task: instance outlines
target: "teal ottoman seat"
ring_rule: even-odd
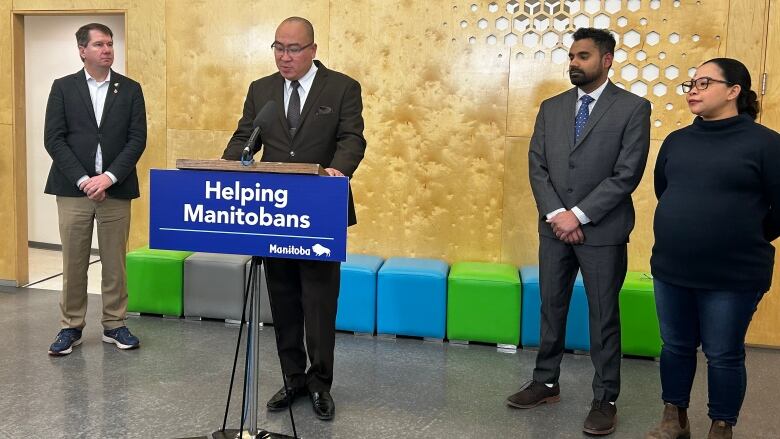
[[[131,312],[148,313],[180,317],[183,311],[183,273],[184,261],[193,252],[150,249],[146,246],[129,252],[126,257],[128,301],[127,310]]]
[[[352,254],[348,254],[346,262],[342,263],[340,269],[341,273],[336,322],[336,329],[340,330],[373,335],[376,328],[377,273],[384,260],[377,256]]]
[[[519,275],[516,267],[508,264],[473,262],[458,262],[451,267],[448,280],[447,337],[451,340],[460,340],[513,345],[517,346],[520,341],[521,287]]]
[[[521,343],[524,348],[539,347],[540,343],[541,303],[541,297],[538,266],[531,265],[521,267],[520,271],[523,291],[522,298],[521,333]],[[590,351],[589,312],[588,301],[582,276],[578,273],[573,288],[567,318],[565,337],[565,349],[570,349],[576,351]]]
[[[630,355],[653,357],[660,357],[662,343],[656,309],[655,302],[652,276],[648,273],[636,272],[628,272],[619,297],[621,328],[621,335],[622,353]]]
[[[443,260],[433,259],[401,258],[390,258],[380,267],[377,278],[377,334],[411,336],[437,339],[444,339],[446,328],[447,276],[449,266]]]

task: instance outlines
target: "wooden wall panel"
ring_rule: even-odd
[[[9,208],[2,208],[0,212],[0,233],[3,238],[3,243],[0,247],[0,280],[17,280],[16,268],[17,258],[16,235],[16,210]],[[0,170],[0,176],[3,176],[3,184],[0,184],[0,202],[4,206],[11,206],[15,205],[14,187],[11,183],[14,175],[13,132],[13,126],[8,124],[0,124]]]
[[[13,70],[12,55],[12,30],[11,22],[12,18],[11,9],[11,0],[0,0],[0,124],[5,124],[9,125],[13,123],[13,89],[12,74]],[[5,152],[5,144],[0,144],[0,151]]]
[[[13,115],[12,58],[11,0],[0,0],[0,179],[0,204],[7,206],[13,205],[13,197],[12,186],[14,147],[12,134],[13,130]],[[0,246],[0,280],[8,280],[15,279],[16,254],[17,250],[13,242]],[[0,236],[7,237],[15,237],[14,213],[12,209],[1,209],[0,214]]]
[[[769,7],[769,0],[743,0],[730,2],[728,16],[728,30],[725,40],[725,56],[738,59],[746,65],[756,85],[760,85],[760,77],[763,70],[764,57],[766,49],[767,16]]]
[[[780,132],[780,1],[772,0],[769,7],[768,18],[768,29],[766,43],[765,70],[769,78],[766,94],[762,100],[761,123],[775,130]],[[749,329],[747,342],[753,344],[780,347],[780,255],[776,254],[773,281],[772,286],[761,302]],[[751,69],[756,90],[760,90],[760,77]],[[746,23],[741,27],[757,26],[754,22],[750,24]],[[776,250],[778,246],[778,239],[774,243]]]
[[[187,130],[167,129],[167,154],[166,167],[170,169],[174,169],[176,160],[180,158],[197,159],[215,159],[220,157],[223,150],[234,131],[196,130]]]
[[[27,182],[27,140],[24,99],[26,86],[23,61],[25,57],[24,42],[24,24],[22,16],[14,15],[12,19],[13,49],[14,64],[13,69],[14,84],[13,97],[14,102],[12,131],[13,135],[13,168],[12,173],[14,182],[12,186],[14,226],[12,237],[7,241],[16,248],[15,261],[15,279],[18,286],[29,282],[28,263],[28,231],[27,210],[28,206],[26,186]]]
[[[357,205],[358,225],[350,230],[349,250],[388,256],[397,255],[443,258],[451,262],[459,260],[496,261],[500,258],[502,188],[508,64],[500,49],[471,46],[454,38],[450,24],[455,16],[448,3],[370,1],[331,4],[331,66],[352,76],[362,83],[368,145],[366,156],[354,178],[353,187]]]
[[[147,147],[137,166],[141,197],[132,202],[132,220],[128,246],[132,249],[148,243],[149,211],[149,168],[164,168],[166,164],[166,120],[167,104],[166,25],[165,2],[135,0],[128,4],[128,9],[126,14],[127,68],[128,75],[142,85],[147,111]]]
[[[277,71],[271,46],[276,28],[283,19],[295,15],[305,16],[315,26],[315,39],[318,46],[317,57],[327,64],[328,48],[328,2],[324,0],[308,0],[292,2],[277,0],[254,1],[244,0],[217,3],[213,1],[167,0],[166,5],[167,16],[174,17],[167,25],[169,90],[168,129],[234,130],[241,112],[249,84],[254,80]],[[222,151],[215,146],[214,154]]]
[[[766,94],[762,100],[761,123],[777,131],[780,131],[780,0],[773,0],[770,5],[768,21],[769,25],[766,44],[766,54],[765,71],[768,76]],[[756,90],[760,89],[760,78],[755,78],[756,86]]]
[[[538,265],[538,245],[539,241],[537,221],[538,213],[529,182],[528,169],[528,153],[530,141],[530,137],[510,137],[506,138],[505,171],[503,194],[504,203],[502,213],[502,239],[501,258],[502,262],[518,265]]]
[[[13,8],[15,12],[25,11],[38,12],[48,11],[54,14],[79,12],[83,12],[88,14],[94,11],[123,10],[131,9],[137,4],[143,2],[143,0],[13,0]]]
[[[747,335],[746,342],[750,344],[764,346],[780,347],[780,267],[776,261],[773,274],[773,284],[769,291],[764,296],[752,321]],[[776,240],[774,243],[776,249],[778,243]]]
[[[632,196],[636,214],[636,221],[634,229],[630,237],[628,248],[628,269],[632,271],[649,271],[649,262],[654,241],[653,224],[654,213],[657,203],[654,190],[653,179],[653,171],[662,140],[652,139],[650,143],[650,152],[641,183]]]

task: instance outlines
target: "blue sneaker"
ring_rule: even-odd
[[[138,348],[140,344],[139,339],[130,333],[129,329],[125,326],[123,326],[118,328],[109,330],[104,330],[102,338],[103,342],[115,344],[119,349],[125,350]]]
[[[63,356],[71,353],[73,347],[82,343],[82,332],[80,329],[72,328],[66,328],[61,330],[60,330],[54,342],[50,347],[48,353],[53,356]]]

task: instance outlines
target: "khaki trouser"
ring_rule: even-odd
[[[63,285],[60,303],[62,328],[84,328],[87,305],[87,272],[89,265],[93,225],[96,220],[99,250],[102,267],[102,281],[101,285],[103,308],[102,326],[106,329],[113,329],[124,326],[127,304],[127,292],[125,263],[130,220],[130,200],[106,198],[103,202],[95,202],[86,197],[72,197],[56,196],[63,253]]]

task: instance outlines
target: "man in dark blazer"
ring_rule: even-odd
[[[127,298],[125,260],[130,221],[130,200],[140,196],[135,166],[145,149],[147,129],[144,99],[140,84],[111,70],[114,57],[112,31],[102,24],[92,23],[80,28],[75,34],[84,69],[54,81],[48,100],[45,119],[44,145],[53,160],[44,192],[56,196],[63,253],[63,288],[60,303],[62,328],[48,352],[56,356],[69,354],[74,346],[80,344],[87,306],[87,279],[93,227],[96,222],[102,271],[103,341],[114,344],[122,350],[139,347],[139,341],[125,326]]]
[[[558,382],[564,346],[566,321],[574,282],[579,268],[582,273],[588,299],[591,358],[595,371],[593,386],[594,398],[583,429],[588,434],[604,435],[615,431],[616,401],[619,392],[621,351],[618,297],[627,269],[627,244],[635,216],[631,195],[640,182],[648,155],[650,124],[650,102],[619,88],[608,80],[608,73],[612,63],[615,41],[608,31],[589,28],[576,30],[570,53],[570,80],[576,87],[542,102],[537,118],[529,150],[529,167],[530,181],[539,213],[541,314],[541,338],[532,382],[506,400],[508,405],[517,408],[531,408],[543,403],[557,402],[560,398]]]
[[[263,127],[261,142],[264,146],[262,161],[300,163],[318,163],[332,176],[352,176],[363,157],[366,144],[363,134],[361,87],[358,82],[343,74],[330,70],[314,59],[317,47],[314,41],[314,29],[309,21],[299,17],[292,17],[283,21],[276,30],[273,48],[278,72],[251,83],[244,105],[243,115],[223,154],[223,159],[239,160],[253,127],[253,121],[266,103],[273,101],[278,109],[272,120]],[[283,386],[267,403],[268,410],[283,410],[298,397],[309,393],[316,417],[323,420],[332,420],[336,407],[330,394],[333,376],[336,313],[340,282],[340,263],[278,258],[264,258],[275,329],[278,334],[278,353],[289,388],[289,395]],[[350,192],[348,219],[349,226],[357,222]],[[307,353],[311,364],[307,372]]]

